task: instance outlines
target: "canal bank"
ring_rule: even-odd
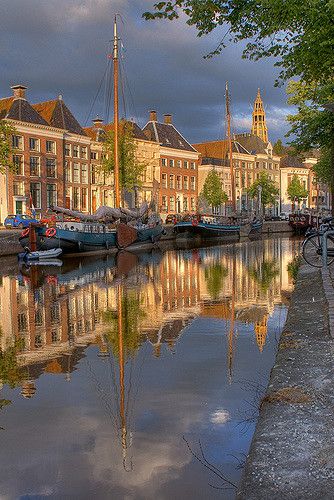
[[[302,264],[299,270],[296,285],[292,296],[287,318],[280,340],[275,364],[272,370],[267,391],[260,403],[260,414],[237,496],[238,500],[297,499],[333,499],[334,457],[333,426],[334,422],[333,339],[330,330],[330,323],[333,327],[333,283],[331,275]]]

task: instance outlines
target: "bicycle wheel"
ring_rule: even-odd
[[[302,254],[305,261],[309,264],[314,267],[321,268],[323,264],[322,255],[322,236],[318,234],[313,234],[308,237],[304,242],[302,248]],[[327,265],[330,265],[334,260],[334,237],[328,235],[327,240]]]

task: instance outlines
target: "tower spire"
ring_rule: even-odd
[[[261,97],[260,88],[258,88],[257,95],[254,104],[252,116],[252,134],[256,135],[261,138],[264,142],[268,142],[268,134],[266,122],[266,118],[262,99]]]

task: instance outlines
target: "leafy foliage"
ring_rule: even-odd
[[[15,128],[10,125],[3,120],[0,123],[0,173],[5,173],[7,166],[11,171],[15,170],[12,160],[12,149],[11,140],[12,136],[15,132]]]
[[[227,194],[223,191],[221,181],[216,171],[212,169],[207,176],[203,186],[203,190],[201,194],[206,201],[213,207],[217,207],[226,202],[228,198]]]
[[[277,264],[274,260],[264,260],[257,266],[253,266],[248,269],[249,274],[255,281],[260,287],[263,292],[267,292],[271,286],[274,279],[279,274],[279,270]]]
[[[22,380],[26,377],[26,373],[22,368],[18,366],[17,361],[17,354],[22,348],[22,341],[16,340],[13,346],[7,348],[6,350],[0,351],[0,379],[2,383],[7,384],[12,388],[18,386]]]
[[[279,193],[279,189],[277,188],[275,184],[269,177],[267,173],[263,171],[264,172],[260,172],[259,177],[248,189],[247,191],[252,198],[258,198],[259,194],[259,185],[262,189],[261,194],[261,199],[263,208],[268,205],[273,205],[277,201],[277,197]]]
[[[223,288],[223,279],[227,276],[228,272],[224,266],[219,263],[215,263],[205,268],[204,272],[207,288],[210,295],[213,300],[218,299],[221,292]]]
[[[280,156],[284,156],[288,152],[288,148],[285,146],[283,144],[281,139],[278,139],[274,145],[273,148],[273,153],[276,155]]]
[[[187,24],[196,26],[199,36],[207,35],[218,28],[225,27],[225,32],[218,46],[209,55],[219,54],[226,46],[228,42],[235,42],[246,41],[243,52],[243,57],[255,60],[265,57],[276,57],[276,66],[282,68],[279,77],[281,81],[297,76],[307,81],[325,81],[334,74],[334,54],[332,43],[334,36],[334,3],[330,0],[295,0],[289,1],[281,0],[221,0],[173,0],[154,3],[153,12],[146,12],[142,15],[147,19],[176,19],[182,14],[187,17]]]
[[[142,176],[147,166],[144,164],[139,162],[137,158],[137,145],[134,138],[132,124],[126,121],[121,121],[119,129],[119,139],[118,143],[119,159],[119,176],[120,188],[124,191],[133,191],[137,185],[139,188],[142,184]],[[105,155],[102,166],[105,172],[111,173],[114,172],[115,165],[114,158],[114,146],[115,142],[114,137],[114,130],[106,133],[105,136],[103,151]]]
[[[287,189],[287,193],[289,198],[293,203],[293,205],[296,200],[300,205],[300,202],[308,196],[308,192],[304,187],[300,181],[297,175],[294,175]]]

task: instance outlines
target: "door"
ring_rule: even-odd
[[[15,214],[22,214],[23,212],[23,202],[21,201],[16,200],[15,203]]]

